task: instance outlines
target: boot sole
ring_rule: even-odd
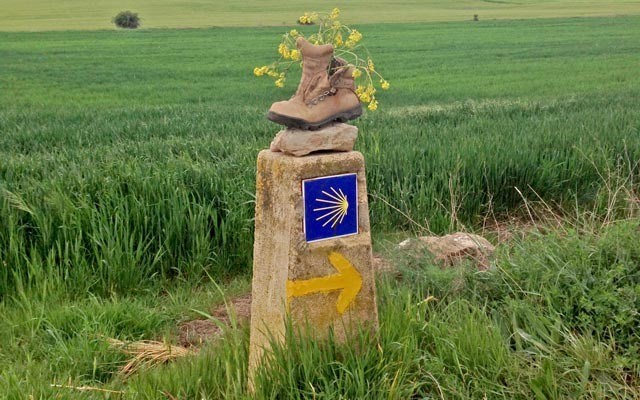
[[[345,122],[356,119],[362,115],[362,107],[359,103],[357,107],[334,115],[322,121],[313,123],[303,120],[283,115],[270,111],[268,112],[267,117],[269,120],[288,127],[289,128],[295,128],[305,130],[316,130],[321,128],[324,126],[333,122]]]

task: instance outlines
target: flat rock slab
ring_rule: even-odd
[[[358,134],[358,128],[352,125],[341,123],[335,123],[318,130],[312,131],[293,128],[287,128],[280,131],[273,140],[270,146],[271,152],[282,152],[286,154],[298,157],[304,156],[316,151],[352,151]]]

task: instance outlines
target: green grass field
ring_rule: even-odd
[[[384,238],[397,232],[479,230],[487,219],[526,215],[522,205],[543,200],[565,223],[564,227],[540,230],[502,247],[490,272],[477,274],[471,268],[442,272],[422,255],[396,256],[405,278],[380,282],[381,332],[378,344],[357,336],[367,350],[357,354],[342,345],[301,341],[299,352],[277,351],[256,398],[639,398],[640,255],[638,251],[638,181],[640,148],[640,16],[487,21],[480,11],[481,21],[358,25],[379,68],[393,87],[380,95],[380,109],[356,121],[361,133],[357,147],[365,154],[375,246],[393,258]],[[106,345],[104,338],[176,340],[178,323],[206,314],[221,298],[218,286],[229,296],[247,291],[251,262],[255,160],[258,150],[266,148],[278,128],[263,117],[270,103],[288,97],[296,86],[292,77],[283,91],[250,72],[274,57],[281,27],[171,30],[36,32],[0,32],[0,337],[0,398],[246,398],[246,328],[231,330],[224,341],[205,347],[199,355],[125,379],[116,374],[126,358]],[[485,2],[486,9],[510,9],[509,17],[545,17],[556,6],[580,16],[583,8],[597,14],[632,13],[636,3],[580,3],[580,8],[564,2],[506,4]],[[29,28],[19,24],[0,27],[0,31],[101,28],[98,7],[72,27],[54,18]],[[469,19],[457,9],[434,18],[397,8],[384,19]],[[53,383],[114,389],[124,394],[51,388]],[[245,13],[241,19],[224,18],[229,24],[272,24]],[[31,18],[56,15],[33,3]],[[352,17],[359,22],[374,22],[373,12]],[[228,9],[238,17],[243,9],[229,4]],[[4,12],[20,13],[17,6],[0,8]],[[175,15],[158,6],[158,15]]]
[[[96,3],[76,0],[53,2],[42,0],[30,0],[18,2],[10,0],[0,0],[0,31],[92,30],[113,28],[111,20],[120,10],[131,10],[137,12],[142,19],[144,28],[186,28],[221,26],[274,26],[294,24],[299,16],[306,11],[328,11],[334,7],[340,7],[347,23],[355,24],[370,23],[453,21],[471,20],[476,13],[482,20],[634,15],[640,14],[640,2],[628,0],[606,1],[581,0],[573,1],[553,0],[541,2],[533,0],[499,1],[468,0],[445,3],[441,0],[411,0],[399,2],[376,0],[361,0],[339,1],[325,5],[312,1],[227,1],[223,2],[207,1],[108,0]]]

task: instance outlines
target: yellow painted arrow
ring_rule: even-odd
[[[288,302],[293,297],[303,296],[314,293],[322,292],[326,293],[332,291],[342,289],[337,301],[336,306],[338,313],[343,314],[362,288],[362,278],[360,274],[349,261],[342,254],[335,252],[331,252],[328,257],[329,261],[339,273],[323,277],[296,281],[288,280],[286,284],[287,298]]]

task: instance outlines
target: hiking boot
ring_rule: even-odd
[[[335,121],[344,122],[358,118],[362,113],[362,107],[355,92],[355,83],[352,75],[353,69],[343,59],[333,59],[333,48],[332,44],[320,45],[313,45],[300,36],[296,44],[302,55],[303,67],[301,81],[295,94],[287,101],[275,102],[271,107],[267,115],[268,119],[279,124],[294,128],[314,130]]]

